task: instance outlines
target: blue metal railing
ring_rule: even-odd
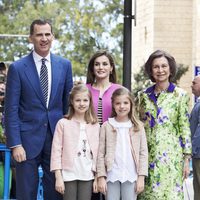
[[[0,151],[1,151],[5,152],[5,156],[4,173],[4,185],[3,196],[3,200],[8,200],[10,196],[10,166],[11,152],[9,148],[7,148],[5,144],[0,143]],[[39,167],[38,170],[39,180],[38,189],[37,200],[43,200],[43,191],[42,182],[43,172],[41,167]]]
[[[7,148],[5,144],[1,144],[0,142],[0,151],[6,152],[5,153],[5,157],[4,172],[4,184],[3,199],[9,199],[9,194],[10,178],[10,157],[11,157],[10,153],[10,149]]]
[[[38,170],[39,180],[38,187],[37,200],[43,200],[43,188],[42,183],[43,171],[41,166],[39,166]]]

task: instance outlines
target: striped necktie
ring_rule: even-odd
[[[47,67],[45,63],[46,59],[44,58],[42,58],[42,64],[40,72],[40,81],[41,87],[45,101],[45,103],[47,103],[48,93],[48,74]]]

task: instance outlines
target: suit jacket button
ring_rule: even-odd
[[[47,126],[47,123],[45,123],[44,126]]]

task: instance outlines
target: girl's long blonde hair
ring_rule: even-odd
[[[112,110],[111,117],[116,117],[117,115],[113,106],[114,104],[114,100],[115,102],[116,97],[123,95],[127,95],[128,99],[129,99],[130,103],[131,106],[130,111],[128,115],[129,119],[130,119],[134,126],[134,130],[137,131],[139,131],[142,125],[142,123],[138,118],[136,114],[135,106],[132,94],[131,93],[129,90],[123,87],[121,88],[119,88],[114,91],[111,98],[112,100]]]
[[[71,120],[74,115],[75,111],[73,105],[73,100],[75,95],[78,94],[87,92],[88,94],[89,99],[90,103],[89,104],[89,108],[85,113],[84,118],[87,124],[88,123],[94,124],[98,122],[98,120],[96,114],[94,110],[92,98],[91,92],[89,90],[86,85],[82,84],[78,84],[73,87],[70,93],[69,100],[69,107],[68,114],[64,116],[66,118]]]

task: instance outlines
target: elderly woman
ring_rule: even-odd
[[[140,195],[139,199],[146,200],[184,200],[183,185],[183,180],[189,176],[189,162],[191,151],[191,144],[188,111],[188,106],[189,98],[184,90],[174,85],[171,81],[176,72],[176,63],[174,58],[166,52],[161,50],[158,50],[152,53],[145,64],[145,70],[152,82],[156,83],[138,94],[140,119],[144,122],[147,139],[149,154],[149,174],[145,184],[145,191]]]

